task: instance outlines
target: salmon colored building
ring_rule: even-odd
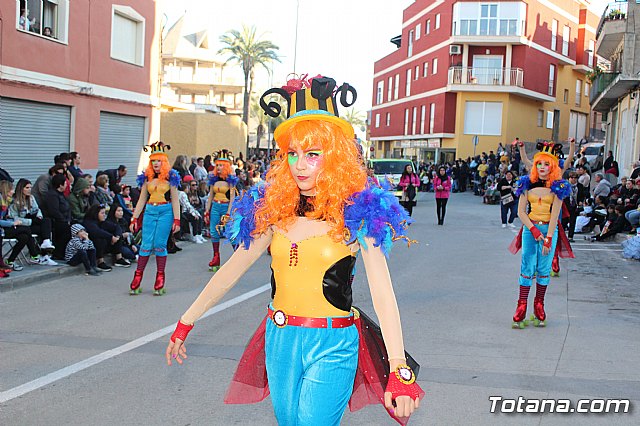
[[[375,62],[370,129],[377,157],[406,157],[429,161],[449,161],[496,149],[499,143],[508,144],[516,138],[532,142],[541,139],[565,140],[571,136],[579,140],[589,134],[589,87],[587,75],[595,64],[595,34],[599,19],[585,0],[467,1],[417,0],[403,12],[402,35],[392,39],[399,49]]]
[[[0,0],[0,166],[9,172],[14,179],[24,177],[33,180],[53,165],[53,156],[62,152],[78,151],[81,157],[81,169],[90,173],[124,164],[130,169],[125,181],[133,181],[140,167],[143,145],[159,137],[159,112],[156,108],[158,92],[160,34],[156,14],[156,0],[132,0],[121,2],[112,0],[88,1],[54,0]]]

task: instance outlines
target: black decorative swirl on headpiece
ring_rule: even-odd
[[[283,97],[287,102],[287,111],[289,105],[291,101],[291,96],[288,92],[281,88],[273,88],[266,91],[261,97],[259,103],[265,114],[270,116],[274,118],[278,117],[281,113],[282,107],[278,102],[271,101],[267,104],[264,100],[266,96],[273,94],[277,94]]]
[[[564,158],[564,154],[562,151],[563,145],[558,143],[548,142],[538,142],[536,145],[536,149],[540,151],[546,153],[553,155],[558,158]]]
[[[314,78],[311,83],[311,94],[313,98],[318,99],[326,99],[332,97],[336,87],[336,83],[334,79],[327,77],[321,77],[317,78]]]
[[[164,153],[166,149],[167,150],[171,149],[170,145],[165,144],[161,141],[159,141],[152,143],[153,144],[143,146],[143,151],[146,152],[151,151],[152,155],[154,153]]]
[[[347,83],[343,83],[343,85],[338,88],[336,92],[336,98],[339,92],[340,94],[340,103],[345,107],[349,107],[353,105],[356,101],[357,97],[357,93],[354,87]],[[352,98],[351,102],[348,102],[347,97],[348,93],[352,93]]]

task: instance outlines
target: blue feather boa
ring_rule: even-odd
[[[571,195],[571,185],[568,181],[563,179],[560,179],[553,182],[550,189],[561,201]]]
[[[524,175],[519,177],[516,183],[516,188],[515,195],[516,197],[520,197],[525,191],[529,190],[531,183],[530,179],[528,175]]]
[[[141,188],[147,180],[146,176],[144,172],[143,172],[139,174],[136,179],[136,183],[139,189],[140,188]]]
[[[171,169],[169,173],[169,181],[170,185],[174,187],[179,188],[181,183],[181,179],[179,174],[175,169]],[[147,177],[144,171],[137,176],[136,181],[138,188],[141,188],[147,180]]]
[[[239,178],[235,175],[229,175],[225,181],[231,186],[235,187],[239,181]],[[211,186],[215,184],[217,182],[222,180],[218,177],[210,173],[208,181],[208,185]]]
[[[344,210],[345,225],[350,235],[347,244],[357,241],[364,249],[368,248],[365,238],[371,238],[374,242],[374,247],[379,247],[387,257],[394,241],[403,238],[408,240],[405,233],[407,223],[412,222],[405,209],[401,207],[396,197],[391,193],[376,186],[370,186],[366,189],[353,195],[349,200]],[[245,249],[249,248],[253,238],[252,234],[255,229],[255,213],[260,199],[264,196],[266,189],[266,183],[250,188],[245,194],[234,201],[231,220],[225,227],[225,237],[236,244],[242,243]]]

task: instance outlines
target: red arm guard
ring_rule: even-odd
[[[543,245],[547,248],[550,249],[552,245],[552,238],[550,237],[545,237]]]
[[[391,392],[393,401],[399,396],[410,396],[414,401],[419,397],[422,390],[419,385],[415,381],[415,375],[409,366],[405,365],[399,365],[396,370],[390,373],[388,382],[386,387],[385,392]]]
[[[529,229],[530,231],[534,238],[534,239],[538,240],[538,238],[542,236],[542,234],[540,230],[537,227],[533,226],[530,228]]]
[[[186,339],[189,332],[193,329],[194,325],[187,325],[183,323],[180,321],[178,321],[176,328],[170,339],[171,341],[175,343],[176,338],[181,340],[184,342]]]

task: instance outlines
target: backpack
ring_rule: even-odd
[[[412,184],[410,183],[407,188],[407,198],[409,201],[413,201],[416,196],[416,187]]]

